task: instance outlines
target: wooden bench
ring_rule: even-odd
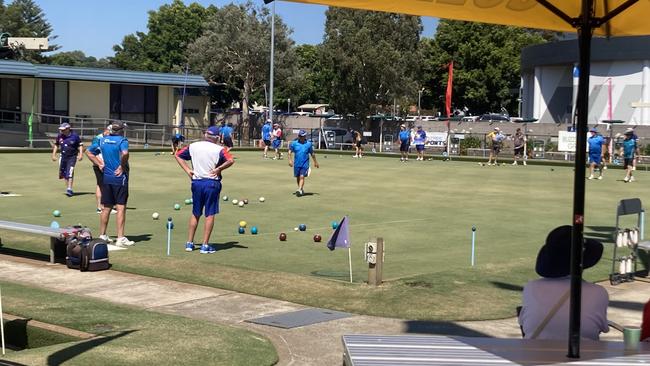
[[[68,233],[65,229],[53,228],[44,226],[5,221],[0,220],[0,230],[8,230],[46,236],[50,238],[50,263],[53,264],[59,262],[65,262],[65,238]]]

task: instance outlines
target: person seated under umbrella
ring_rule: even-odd
[[[571,245],[571,237],[572,227],[567,225],[555,228],[548,234],[545,245],[539,251],[536,262],[536,271],[542,278],[528,282],[523,289],[523,306],[518,318],[525,338],[532,339],[554,339],[567,340],[569,335],[569,298],[571,286],[570,271]],[[582,280],[581,310],[581,323],[580,332],[583,339],[599,340],[599,334],[608,332],[607,310],[609,299],[607,291],[601,286]],[[583,268],[587,269],[597,264],[603,254],[603,244],[593,239],[585,239],[583,254]]]

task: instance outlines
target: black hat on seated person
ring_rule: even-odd
[[[572,226],[565,225],[553,229],[548,235],[545,243],[540,250],[537,257],[536,266],[536,271],[540,276],[548,278],[555,278],[564,277],[570,275]],[[585,239],[583,251],[583,270],[596,265],[602,256],[603,250],[603,246],[601,242],[593,239]]]

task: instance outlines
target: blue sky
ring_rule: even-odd
[[[145,31],[148,17],[147,11],[157,9],[160,5],[171,2],[171,0],[112,0],[108,1],[92,0],[36,0],[37,4],[42,8],[54,30],[54,34],[59,36],[54,42],[62,47],[60,51],[83,50],[87,55],[99,58],[113,55],[112,46],[120,43],[125,35],[139,31]],[[326,7],[285,2],[279,1],[276,5],[276,11],[294,31],[293,38],[298,44],[316,44],[321,43],[324,29]],[[423,36],[432,38],[437,24],[437,19],[423,17],[424,29]],[[212,4],[222,6],[233,1],[217,0],[210,1],[202,0],[196,1],[205,6]],[[239,3],[244,1],[234,0]]]

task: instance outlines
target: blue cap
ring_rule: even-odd
[[[305,137],[307,135],[306,131],[301,129],[298,133],[298,136],[301,137]]]
[[[220,131],[219,127],[215,126],[211,126],[206,130],[206,134],[210,135],[211,136],[219,136],[220,132]]]
[[[590,132],[598,133],[596,132],[598,132],[596,128],[595,127],[591,129],[590,128]]]
[[[65,122],[61,124],[60,125],[58,128],[59,130],[63,130],[71,128],[71,125],[69,123],[65,123]]]

